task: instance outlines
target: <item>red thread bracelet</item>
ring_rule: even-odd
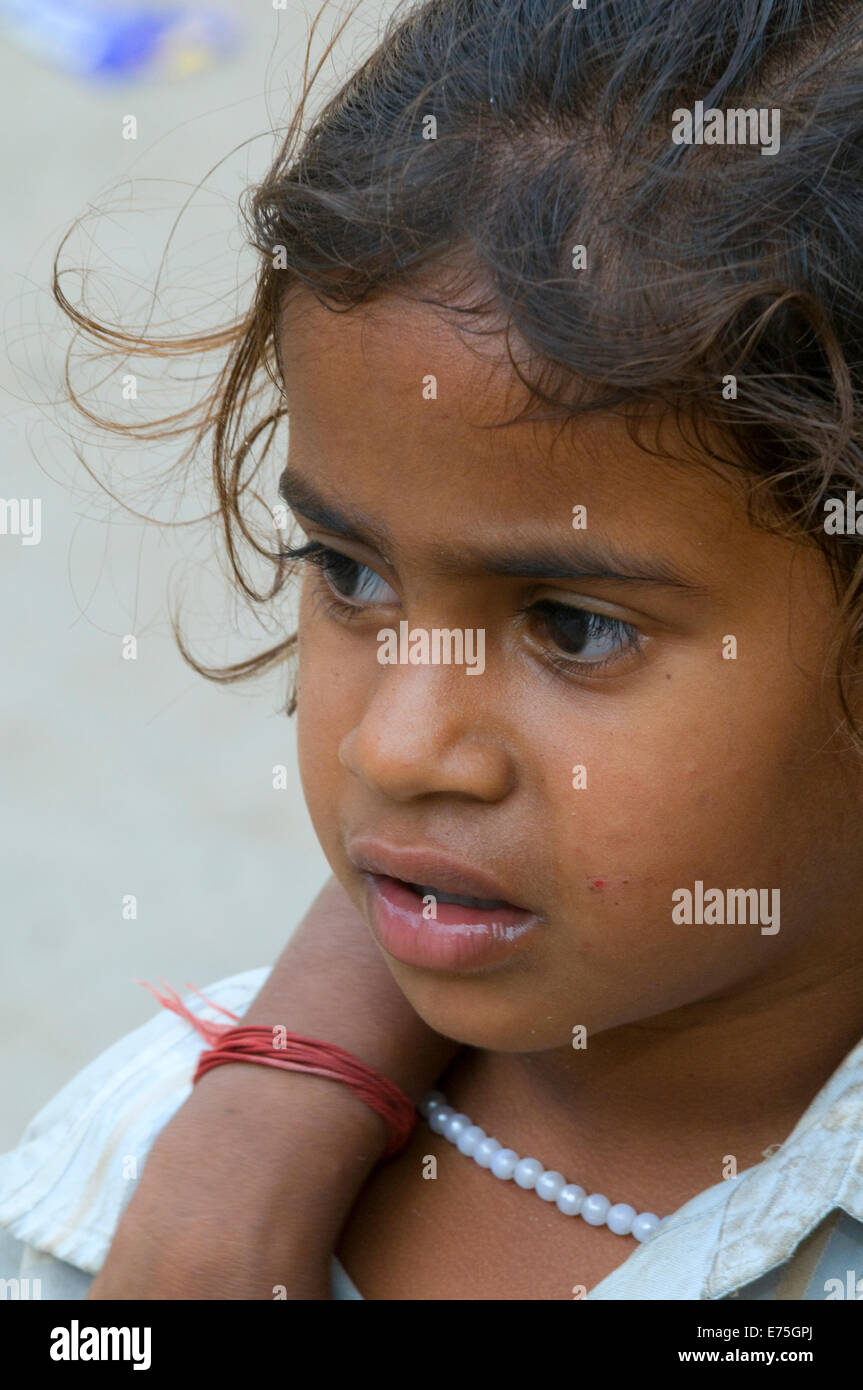
[[[161,994],[148,982],[140,981],[156,998],[162,1006],[174,1012],[191,1024],[210,1046],[201,1053],[193,1079],[193,1086],[209,1069],[222,1064],[243,1061],[324,1076],[342,1083],[381,1116],[389,1131],[389,1141],[383,1155],[386,1159],[400,1151],[409,1139],[417,1120],[417,1111],[409,1097],[394,1083],[346,1051],[332,1044],[295,1034],[280,1026],[273,1027],[242,1025],[239,1016],[209,1000],[192,986],[187,986],[210,1007],[239,1023],[237,1027],[200,1018],[189,1010],[175,991],[165,984],[166,994]]]

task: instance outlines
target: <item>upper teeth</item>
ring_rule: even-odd
[[[499,900],[488,900],[457,894],[446,893],[438,889],[423,885],[412,884],[411,886],[419,896],[431,896],[438,902],[458,904],[480,909],[497,909],[508,905]]]

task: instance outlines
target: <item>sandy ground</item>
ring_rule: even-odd
[[[189,583],[188,634],[207,657],[246,654],[267,642],[245,621],[246,641],[219,646],[238,626],[228,587],[211,562],[211,528],[164,532],[110,508],[75,458],[60,400],[63,358],[71,332],[48,292],[51,259],[64,232],[89,206],[108,208],[81,233],[64,262],[92,266],[94,304],[141,323],[172,217],[215,161],[252,136],[260,136],[207,181],[177,239],[175,259],[160,290],[159,320],[203,312],[210,327],[223,317],[211,304],[221,282],[228,289],[242,243],[235,203],[240,190],[264,171],[296,86],[315,0],[289,0],[286,12],[247,0],[234,5],[247,20],[248,38],[239,58],[211,72],[159,86],[99,88],[52,70],[0,41],[0,90],[4,95],[4,183],[2,252],[3,348],[0,373],[0,497],[41,499],[41,540],[26,546],[21,535],[0,535],[2,682],[0,686],[0,914],[0,1034],[0,1151],[12,1146],[35,1111],[76,1071],[118,1036],[152,1016],[155,1005],[137,979],[202,986],[239,970],[271,962],[328,873],[298,789],[293,724],[278,711],[285,677],[224,689],[197,677],[179,657],[167,621],[174,584]],[[365,51],[388,4],[367,0],[341,52]],[[122,452],[123,478],[135,480],[172,455],[138,443]],[[142,384],[137,402],[145,413],[161,411],[158,389]],[[117,362],[104,367],[106,400],[120,393]],[[120,267],[107,290],[100,289],[100,270],[111,259]],[[122,637],[137,635],[138,659],[122,660]],[[273,789],[272,768],[287,765],[289,788]],[[123,119],[136,116],[138,139],[122,138]],[[137,918],[123,918],[125,896],[137,898]],[[73,277],[66,288],[74,300],[81,286]],[[327,80],[350,69],[349,55]]]

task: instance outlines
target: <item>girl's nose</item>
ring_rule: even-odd
[[[514,785],[514,765],[502,733],[495,734],[495,722],[484,683],[492,678],[487,672],[471,679],[463,667],[387,666],[359,723],[343,738],[338,751],[341,764],[376,794],[401,802],[438,793],[492,802],[502,800]]]

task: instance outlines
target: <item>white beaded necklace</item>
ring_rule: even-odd
[[[511,1179],[521,1188],[534,1191],[545,1202],[555,1202],[559,1210],[566,1216],[580,1215],[590,1226],[607,1226],[614,1234],[632,1236],[642,1243],[662,1224],[662,1219],[651,1212],[638,1214],[628,1203],[611,1204],[608,1198],[598,1193],[587,1195],[582,1187],[568,1183],[562,1174],[554,1170],[546,1170],[541,1162],[534,1158],[520,1158],[514,1150],[506,1148],[495,1138],[491,1138],[465,1114],[455,1112],[440,1091],[429,1091],[417,1106],[434,1133],[440,1134],[483,1168],[489,1169],[495,1177],[505,1181]]]

